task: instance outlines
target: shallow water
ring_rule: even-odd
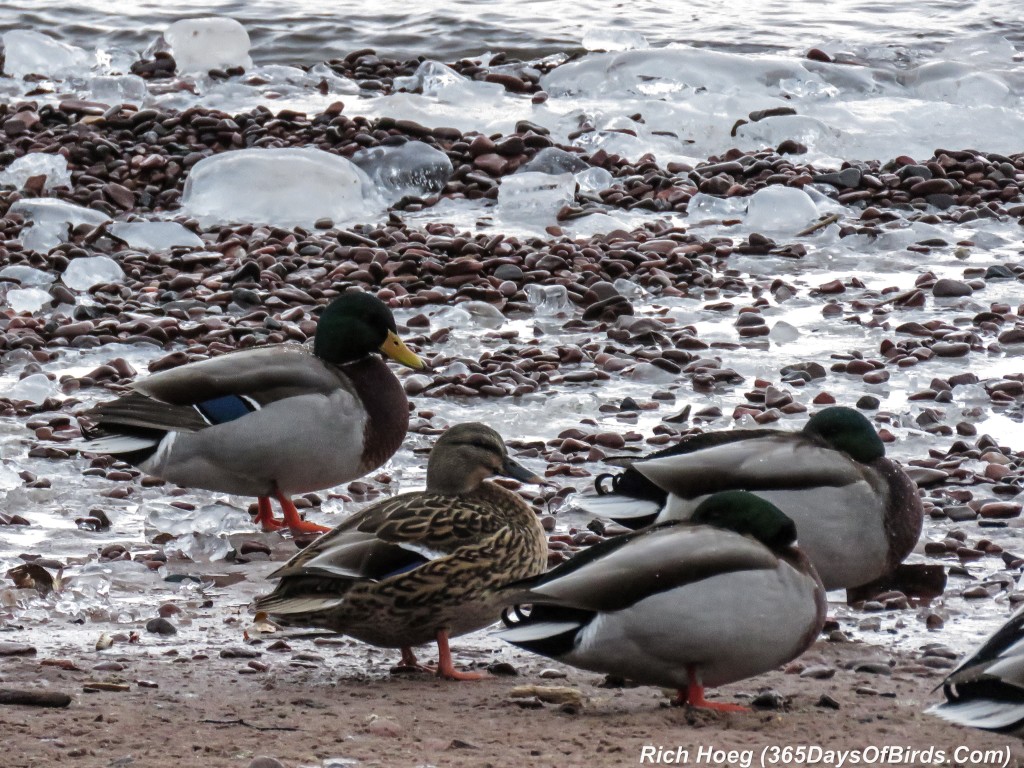
[[[312,63],[364,47],[403,57],[421,55],[447,61],[489,50],[509,51],[526,59],[577,48],[586,30],[597,27],[640,32],[654,45],[678,42],[740,52],[778,52],[805,49],[833,39],[850,46],[906,51],[933,50],[958,37],[997,33],[1016,43],[1024,42],[1024,22],[1003,3],[990,0],[966,3],[955,0],[928,0],[905,5],[858,0],[834,0],[824,9],[816,0],[696,0],[674,9],[654,0],[615,4],[606,0],[530,0],[514,3],[503,0],[429,0],[411,5],[390,0],[372,4],[343,0],[325,5],[311,0],[244,0],[204,2],[193,0],[142,0],[128,4],[104,0],[88,4],[61,0],[12,0],[0,6],[0,32],[20,28],[43,30],[76,45],[93,48],[99,43],[134,49],[144,49],[165,26],[179,18],[214,14],[235,17],[249,29],[259,63]]]

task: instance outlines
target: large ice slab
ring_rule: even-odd
[[[237,149],[205,158],[193,166],[186,181],[182,198],[182,208],[187,215],[194,216],[206,223],[262,223],[283,226],[310,226],[320,219],[329,218],[336,224],[373,220],[383,212],[385,204],[364,171],[347,159],[315,148]]]
[[[30,227],[23,229],[21,238],[23,246],[28,249],[43,253],[62,243],[67,241],[70,229],[82,224],[98,226],[109,221],[107,216],[97,211],[76,205],[54,198],[21,199],[12,205],[8,212],[20,214],[32,223]]]
[[[179,247],[202,247],[204,244],[201,238],[193,232],[177,222],[163,221],[141,221],[137,222],[116,222],[108,228],[108,232],[113,236],[125,242],[129,247],[147,251],[160,252]]]
[[[353,154],[351,160],[366,172],[377,188],[391,203],[407,196],[424,197],[436,194],[442,190],[453,174],[453,165],[445,153],[419,141],[410,141],[398,146],[381,146],[362,149]]]
[[[557,175],[537,172],[526,172],[507,176],[502,179],[498,195],[498,212],[503,220],[544,225],[554,223],[558,211],[574,199],[576,183],[573,174],[565,173]]]
[[[198,18],[182,19],[171,24],[164,34],[164,39],[170,46],[179,74],[203,74],[212,69],[236,67],[249,68],[253,64],[249,55],[250,41],[247,31],[238,21],[227,17],[210,16]]]
[[[3,68],[5,74],[18,78],[31,74],[51,76],[62,76],[91,65],[91,57],[85,50],[61,42],[41,33],[29,30],[12,30],[3,34],[2,38],[5,57]]]
[[[119,264],[108,256],[82,256],[71,260],[63,273],[61,278],[65,285],[73,290],[80,291],[86,291],[93,286],[102,284],[123,282],[125,275]]]
[[[66,158],[62,155],[37,152],[32,152],[14,160],[9,166],[0,173],[0,185],[10,185],[17,189],[22,189],[29,178],[45,174],[46,180],[43,189],[47,191],[58,186],[71,187],[71,179]]]
[[[747,213],[746,225],[755,230],[763,232],[785,232],[791,235],[804,228],[818,217],[818,211],[813,201],[807,193],[797,188],[775,185],[760,189],[749,198]]]

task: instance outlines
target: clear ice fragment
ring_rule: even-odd
[[[83,49],[63,43],[39,32],[28,30],[12,30],[3,34],[2,38],[5,57],[3,68],[5,74],[18,78],[33,74],[56,77],[70,74],[88,67],[91,63],[89,54]]]
[[[351,161],[364,170],[384,197],[391,203],[407,196],[424,197],[436,194],[442,190],[453,174],[453,166],[447,154],[419,141],[410,141],[398,146],[378,146],[360,150],[352,155]]]
[[[253,65],[249,55],[250,41],[247,31],[237,20],[226,17],[212,16],[179,20],[170,25],[164,34],[164,39],[170,47],[179,73],[204,74],[212,69],[238,67],[247,69]]]
[[[122,269],[117,262],[106,256],[95,256],[91,257],[80,257],[72,259],[62,275],[62,280],[67,287],[77,291],[85,291],[96,285],[108,283],[118,283],[123,282],[125,275]]]
[[[516,221],[536,224],[552,223],[560,209],[574,200],[576,183],[572,174],[567,173],[555,175],[535,172],[526,172],[507,176],[502,179],[498,195],[498,210],[502,218],[508,221]]]
[[[115,222],[108,229],[110,234],[123,241],[131,248],[155,252],[160,252],[180,247],[192,248],[204,246],[202,239],[193,232],[177,222],[162,221],[140,222]]]
[[[44,190],[48,191],[58,186],[71,187],[71,179],[66,158],[62,155],[39,152],[32,152],[14,160],[4,171],[0,172],[0,185],[9,185],[17,189],[22,189],[29,178],[42,175],[46,176]]]
[[[384,204],[366,173],[348,159],[315,148],[281,148],[277,149],[244,149],[221,153],[201,160],[193,166],[186,181],[182,201],[183,212],[207,223],[261,223],[287,227],[310,226],[320,219],[329,218],[336,224],[373,220],[383,212]]]

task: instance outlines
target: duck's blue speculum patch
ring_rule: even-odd
[[[237,395],[225,395],[195,404],[194,407],[207,422],[212,425],[220,424],[232,421],[242,417],[258,409],[258,405],[249,398]]]

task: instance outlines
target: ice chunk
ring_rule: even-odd
[[[129,247],[140,250],[160,252],[180,247],[201,247],[205,244],[198,235],[175,221],[140,222],[115,222],[108,229],[110,234],[126,243]]]
[[[434,60],[427,60],[422,62],[412,76],[394,78],[393,86],[396,91],[401,90],[420,93],[424,96],[431,97],[446,103],[464,103],[468,106],[471,101],[499,101],[504,98],[505,90],[501,84],[470,80],[446,65]]]
[[[32,222],[32,226],[22,231],[22,241],[24,248],[44,253],[67,240],[70,228],[83,224],[98,226],[109,221],[107,216],[97,211],[79,206],[54,198],[20,199],[9,208],[10,213],[19,213]]]
[[[277,149],[245,149],[226,152],[202,159],[193,166],[186,181],[182,198],[182,208],[187,215],[198,217],[205,222],[247,222],[287,226],[310,226],[319,219],[330,218],[337,224],[375,219],[383,210],[384,204],[366,173],[348,159],[314,148],[281,148]]]
[[[31,152],[13,161],[4,171],[0,172],[0,185],[9,185],[17,189],[22,189],[29,178],[42,175],[47,176],[43,189],[48,191],[55,187],[60,186],[71,187],[71,179],[66,158],[62,155],[39,152]]]
[[[557,212],[574,199],[576,182],[573,176],[568,173],[555,175],[544,173],[528,172],[504,177],[499,188],[498,199],[498,211],[504,220],[544,224],[554,221]]]
[[[520,168],[518,172],[534,172],[551,174],[576,173],[587,171],[591,166],[578,155],[556,147],[546,147],[537,152],[529,161]]]
[[[746,225],[753,230],[759,231],[784,232],[791,234],[804,228],[815,220],[818,214],[817,209],[810,197],[803,191],[797,188],[774,185],[760,189],[748,198]]]
[[[110,105],[123,104],[142,104],[146,99],[148,92],[144,79],[135,75],[130,74],[126,75],[106,75],[93,77],[88,82],[88,86],[91,92],[92,100]]]
[[[62,280],[67,287],[77,291],[85,291],[96,285],[108,283],[119,283],[124,280],[125,274],[117,262],[106,256],[94,256],[92,257],[80,257],[72,259],[62,275]]]
[[[35,373],[21,379],[5,392],[4,396],[13,401],[27,401],[38,404],[43,402],[46,398],[56,395],[58,391],[57,383],[42,373]]]
[[[836,154],[840,152],[841,132],[816,118],[803,115],[779,115],[740,125],[736,130],[736,138],[741,142],[741,146],[759,150],[766,146],[776,147],[784,141],[789,140],[797,141],[818,152]]]
[[[528,302],[533,305],[536,313],[542,315],[563,315],[571,312],[571,304],[566,287],[562,285],[550,285],[544,286],[536,284],[528,284],[525,289]]]
[[[89,54],[83,49],[63,43],[41,33],[29,30],[12,30],[3,34],[2,38],[5,55],[3,70],[6,74],[18,78],[31,74],[50,76],[62,76],[88,67],[91,63]]]
[[[590,192],[596,192],[611,187],[614,183],[614,177],[610,172],[603,168],[594,166],[574,174],[575,179],[581,191]]]
[[[770,329],[769,337],[778,344],[783,344],[795,341],[800,337],[800,333],[799,329],[784,320],[780,320]]]
[[[378,146],[360,150],[352,155],[351,161],[364,170],[379,190],[390,203],[407,196],[424,197],[436,194],[442,190],[453,174],[453,166],[447,154],[420,141],[410,141],[398,146]]]
[[[150,539],[159,534],[182,536],[194,533],[202,535],[217,536],[243,531],[251,532],[252,528],[251,519],[245,511],[222,503],[207,504],[192,510],[184,510],[164,502],[155,501],[143,503],[139,511],[144,517],[145,535]]]
[[[742,214],[746,201],[742,198],[737,197],[729,198],[722,198],[699,192],[691,198],[687,208],[689,218],[697,223],[707,220],[720,220],[734,218]]]
[[[624,375],[635,381],[647,383],[662,383],[666,384],[678,381],[678,375],[672,373],[650,363],[644,362],[640,362]]]
[[[55,278],[53,274],[25,265],[10,265],[0,270],[0,278],[12,279],[17,281],[21,288],[45,286],[54,282]]]
[[[46,291],[36,287],[16,288],[7,291],[5,300],[8,306],[16,313],[35,313],[53,301],[53,297]]]
[[[638,31],[607,28],[608,27],[595,27],[587,30],[582,39],[582,47],[589,51],[615,51],[645,49],[650,47],[647,38]]]
[[[164,34],[164,39],[170,47],[177,66],[177,73],[205,73],[212,69],[236,67],[248,68],[252,66],[249,35],[243,26],[236,20],[226,17],[211,16],[198,18],[182,19],[171,24]]]

